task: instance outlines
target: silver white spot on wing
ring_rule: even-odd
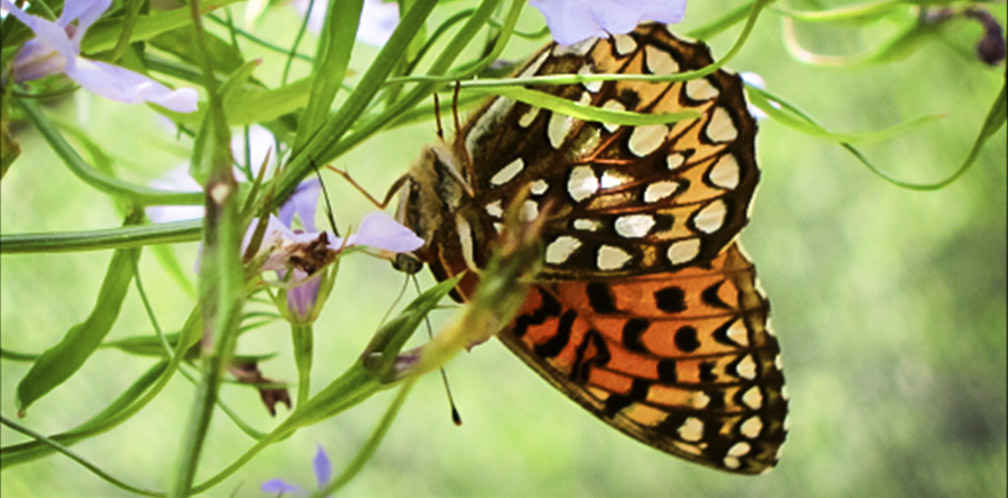
[[[622,34],[618,35],[613,35],[613,43],[618,55],[624,56],[630,54],[637,48],[637,44],[633,37],[628,34]]]
[[[679,71],[679,65],[668,52],[664,51],[653,45],[645,45],[645,62],[647,69],[651,74],[660,75],[667,75],[675,73]]]
[[[748,333],[745,327],[745,325],[742,319],[736,319],[729,327],[726,332],[727,337],[741,347],[747,347],[749,344],[748,337]]]
[[[597,265],[599,269],[605,271],[621,269],[632,260],[632,256],[624,250],[615,246],[603,245],[599,249],[597,255]]]
[[[753,415],[747,419],[740,425],[739,430],[740,433],[748,438],[753,439],[758,437],[762,429],[763,425],[762,421],[758,415]]]
[[[720,107],[715,108],[705,129],[705,133],[710,140],[717,143],[733,141],[737,136],[738,131],[726,109]]]
[[[527,199],[523,203],[521,211],[519,214],[519,219],[524,222],[529,222],[535,220],[538,216],[539,212],[538,203],[531,199]]]
[[[571,170],[567,187],[569,195],[576,201],[581,201],[595,194],[599,189],[599,181],[591,167],[587,166],[577,166]]]
[[[663,180],[649,184],[645,190],[643,199],[645,203],[654,203],[673,195],[679,187],[679,183],[671,180]]]
[[[751,380],[755,379],[757,366],[751,354],[746,356],[742,358],[736,366],[735,369],[739,376],[746,379]]]
[[[573,227],[578,230],[596,232],[602,227],[602,223],[600,221],[592,219],[585,219],[575,219],[573,223]]]
[[[547,191],[549,187],[549,183],[542,179],[538,179],[530,183],[529,187],[531,194],[536,195],[542,195]]]
[[[566,261],[574,251],[578,249],[581,245],[581,241],[571,236],[563,235],[553,240],[546,248],[545,261],[549,264],[560,264]]]
[[[607,189],[616,188],[625,184],[633,180],[633,178],[621,172],[614,169],[610,169],[603,172],[601,178],[600,183],[601,189]]]
[[[696,409],[702,409],[706,408],[711,400],[710,396],[702,391],[696,391],[691,397],[691,406]]]
[[[737,161],[734,155],[729,153],[720,157],[710,170],[708,174],[709,181],[716,186],[726,189],[733,189],[740,183],[740,169]]]
[[[494,100],[483,114],[481,114],[466,136],[465,141],[466,150],[472,158],[479,139],[487,134],[490,129],[494,127],[497,123],[514,105],[515,101],[501,97],[494,99]]]
[[[754,410],[759,410],[762,406],[763,397],[758,387],[753,386],[743,394],[742,401],[748,406]]]
[[[667,251],[667,257],[672,264],[682,264],[691,261],[699,254],[700,248],[700,241],[697,237],[673,242]]]
[[[497,186],[504,185],[520,173],[524,168],[524,161],[519,157],[501,169],[491,177],[490,182],[492,185]]]
[[[681,439],[688,441],[698,441],[702,439],[704,427],[703,423],[698,417],[688,417],[680,426],[677,431]]]
[[[589,82],[582,82],[582,84],[589,92],[594,93],[598,92],[601,89],[604,82],[602,81],[591,81]],[[577,74],[582,75],[589,75],[594,74],[590,65],[585,64],[578,70]]]
[[[485,211],[491,216],[496,218],[500,218],[503,216],[504,212],[502,204],[502,201],[498,199],[485,205]]]
[[[751,445],[747,442],[741,441],[733,445],[727,452],[728,456],[738,457],[743,456],[749,453],[751,449]]]
[[[474,256],[472,229],[468,221],[460,216],[456,217],[456,227],[463,256],[467,264],[471,268],[476,268]]]
[[[663,143],[668,132],[667,126],[662,124],[656,124],[652,125],[644,125],[635,127],[628,141],[628,149],[635,155],[639,157],[643,157],[648,155],[658,149]]]
[[[720,199],[715,199],[695,214],[693,218],[693,224],[700,230],[706,233],[712,233],[721,228],[725,220],[727,213],[727,205]]]
[[[668,170],[674,170],[678,168],[684,164],[685,160],[685,156],[680,153],[676,152],[668,155],[666,159]]]
[[[655,220],[653,216],[646,214],[633,214],[618,217],[614,223],[615,232],[625,238],[637,238],[646,236],[655,224]]]
[[[563,115],[556,112],[552,112],[547,127],[547,134],[551,145],[555,150],[562,144],[573,127],[576,119],[572,117]],[[590,93],[584,92],[577,102],[583,105],[589,105],[591,101]]]
[[[610,99],[603,104],[602,107],[604,109],[621,111],[625,111],[626,109],[623,103],[615,99]],[[614,123],[602,123],[602,125],[607,131],[611,133],[618,129],[621,125]]]
[[[696,79],[687,81],[685,85],[685,91],[688,97],[693,100],[698,101],[713,99],[719,95],[719,90],[715,87],[705,78]]]
[[[533,106],[520,116],[518,123],[521,128],[526,128],[532,124],[539,113],[541,108]]]
[[[570,45],[556,45],[552,51],[553,56],[574,55],[580,57],[585,56],[594,46],[598,39],[597,37],[593,37]]]

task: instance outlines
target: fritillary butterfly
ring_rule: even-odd
[[[768,325],[768,304],[757,283],[755,270],[734,238],[745,224],[759,175],[754,156],[755,121],[748,112],[739,76],[721,70],[688,82],[607,81],[537,88],[588,105],[650,114],[695,109],[702,117],[669,125],[624,126],[582,121],[501,97],[493,98],[460,130],[453,143],[429,146],[408,176],[400,209],[400,218],[429,243],[417,253],[441,280],[485,264],[502,224],[506,205],[526,188],[530,195],[520,208],[526,220],[544,214],[545,265],[516,320],[498,336],[516,354],[553,385],[601,419],[632,437],[678,457],[731,472],[760,473],[773,467],[786,434],[787,404],[777,342]],[[548,45],[528,61],[519,75],[616,73],[664,75],[703,67],[713,62],[705,44],[680,41],[659,24],[643,24],[630,34],[586,41],[572,46]],[[469,271],[456,289],[459,299],[470,296],[479,277]]]

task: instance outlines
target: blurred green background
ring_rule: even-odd
[[[899,189],[869,172],[842,148],[763,120],[757,144],[764,175],[750,225],[740,237],[753,258],[772,303],[791,399],[791,430],[778,469],[760,478],[732,476],[680,461],[634,441],[603,424],[549,386],[495,341],[458,356],[446,369],[465,424],[454,427],[440,380],[434,374],[420,381],[373,459],[345,490],[347,496],[1000,496],[1006,495],[1006,158],[1004,128],[991,140],[972,169],[954,184],[933,193]],[[982,29],[977,23],[956,21],[905,59],[887,66],[850,69],[811,68],[793,61],[783,47],[778,16],[765,12],[745,49],[729,64],[738,71],[755,71],[777,92],[837,131],[868,131],[928,114],[946,113],[946,117],[896,139],[861,147],[876,164],[902,179],[929,183],[949,175],[962,162],[1003,79],[1004,65],[989,69],[971,56]],[[4,349],[26,352],[44,351],[89,312],[111,252],[3,256],[0,302]],[[72,177],[30,128],[16,133],[25,152],[1,183],[3,233],[113,227],[121,222],[111,202]],[[317,325],[313,387],[320,388],[343,371],[362,351],[403,281],[385,262],[357,254],[344,261],[332,296]],[[114,431],[73,446],[75,450],[128,482],[164,489],[193,397],[193,386],[178,376],[153,404]],[[186,161],[190,145],[148,112],[79,93],[52,112],[79,123],[116,158],[120,176],[144,184]],[[207,496],[261,496],[260,483],[276,476],[311,487],[311,461],[318,443],[328,450],[338,473],[369,435],[395,393],[389,391],[266,450]],[[23,423],[47,435],[71,427],[104,407],[153,362],[102,349],[68,382],[31,407]],[[431,121],[382,133],[336,161],[375,194],[383,193],[435,136]],[[0,484],[3,496],[125,496],[66,458],[53,457],[4,471]],[[182,323],[193,302],[146,251],[141,261],[142,275],[163,326],[172,331]],[[801,27],[798,35],[810,47],[830,53],[853,53],[873,47],[893,26],[882,22],[860,28],[827,26]],[[240,352],[281,352],[262,366],[266,377],[294,381],[288,328],[278,324],[242,336]],[[197,481],[216,473],[254,443],[216,412]],[[372,207],[336,176],[326,176],[338,224],[356,224]],[[274,425],[252,389],[225,384],[222,398],[261,431]],[[133,289],[110,338],[152,333]],[[5,360],[1,365],[0,411],[13,418],[15,387],[29,365]],[[292,9],[278,9],[258,31],[281,44],[292,38],[298,20]],[[682,32],[715,18],[736,2],[691,2]],[[278,82],[281,61],[271,54],[255,76]],[[196,243],[174,247],[185,269],[193,267]],[[355,51],[354,67],[364,69],[377,49],[363,45]],[[541,42],[518,41],[506,53],[517,60]],[[723,54],[738,29],[709,41],[716,54]],[[522,26],[536,30],[543,18],[527,7]],[[0,433],[4,446],[23,439],[5,427]],[[453,2],[437,13],[439,19],[472,2]],[[441,324],[453,314],[446,310],[435,316]],[[1003,22],[1004,4],[991,6]]]

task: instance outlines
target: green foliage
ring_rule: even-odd
[[[98,99],[57,75],[23,85],[4,79],[0,129],[2,300],[0,491],[5,495],[254,495],[268,477],[298,475],[315,443],[327,447],[341,471],[327,490],[356,495],[507,495],[952,496],[1004,494],[1006,451],[1006,196],[1004,65],[988,68],[973,53],[980,31],[968,13],[987,8],[1004,25],[1004,4],[883,0],[850,5],[718,0],[691,3],[680,31],[707,41],[720,56],[706,69],[672,76],[562,75],[519,79],[503,74],[545,41],[542,19],[521,0],[403,1],[399,25],[380,49],[354,40],[365,1],[330,1],[324,34],[298,45],[305,20],[279,2],[246,19],[245,3],[208,0],[170,10],[142,2],[117,1],[81,41],[84,56],[139,69],[173,87],[198,86],[202,95],[198,111],[186,115],[155,106],[133,107]],[[779,469],[760,478],[727,476],[671,460],[599,424],[492,343],[455,355],[515,315],[539,251],[532,243],[485,268],[477,302],[448,318],[438,312],[455,281],[435,283],[423,275],[418,297],[399,307],[400,276],[363,250],[341,252],[339,280],[330,272],[332,297],[313,324],[298,326],[293,344],[274,302],[282,305],[290,289],[242,257],[240,244],[251,217],[274,211],[315,168],[334,163],[370,189],[386,190],[434,135],[432,94],[439,94],[442,117],[472,109],[488,94],[499,94],[583,119],[634,125],[691,118],[683,115],[649,115],[587,108],[525,87],[621,79],[680,80],[705,75],[730,60],[734,69],[759,72],[770,89],[748,87],[751,103],[767,114],[758,137],[764,181],[744,240],[769,292],[792,397],[791,433]],[[255,182],[234,180],[235,166],[251,179],[259,166],[228,150],[232,134],[253,123],[272,131],[278,167],[268,166]],[[467,423],[461,430],[430,414],[445,409],[441,385],[418,373],[446,366]],[[325,176],[343,230],[371,207],[338,177]],[[140,215],[140,207],[205,205],[209,213],[201,220],[154,222]],[[3,71],[32,33],[9,16],[2,21]],[[187,163],[204,192],[150,185],[179,163]],[[282,390],[297,381],[297,403],[274,420],[261,405],[271,390]],[[426,346],[411,337],[426,322],[439,332]],[[262,377],[251,382],[234,374],[237,364],[251,364]],[[55,19],[61,3],[38,1],[30,7]],[[153,116],[170,118],[175,132],[158,129]],[[451,96],[459,79],[459,110]]]

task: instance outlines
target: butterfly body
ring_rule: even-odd
[[[721,70],[688,82],[607,81],[536,88],[589,106],[649,113],[697,110],[701,118],[669,124],[630,126],[582,121],[501,97],[492,98],[459,132],[453,142],[428,146],[410,172],[400,207],[400,218],[429,243],[417,253],[440,280],[486,265],[511,200],[522,197],[521,218],[529,221],[543,215],[544,264],[518,317],[498,337],[546,380],[607,423],[648,444],[680,457],[731,472],[758,473],[773,467],[785,435],[786,404],[778,345],[768,326],[768,303],[758,286],[753,266],[734,239],[748,220],[748,210],[759,176],[754,153],[755,120],[748,113],[739,77]],[[553,44],[536,53],[518,74],[670,74],[707,66],[712,60],[704,44],[679,41],[661,25],[647,24],[630,34],[563,47]],[[478,282],[478,271],[468,271],[456,289],[456,299],[467,299]]]

